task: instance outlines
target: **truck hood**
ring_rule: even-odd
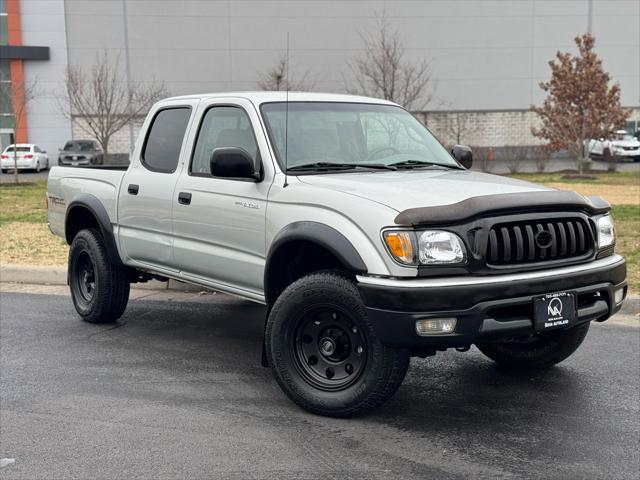
[[[410,208],[426,207],[452,204],[474,197],[487,195],[518,193],[553,190],[546,187],[515,179],[465,170],[415,170],[360,172],[298,176],[300,181],[307,184],[364,198],[387,206],[400,212]]]

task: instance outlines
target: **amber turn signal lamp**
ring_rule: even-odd
[[[383,236],[386,244],[390,252],[397,261],[407,264],[413,264],[415,259],[412,238],[412,232],[404,231],[390,231],[384,232]]]

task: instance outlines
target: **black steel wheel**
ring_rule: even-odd
[[[128,271],[123,267],[117,265],[108,258],[104,241],[98,229],[86,229],[79,232],[74,239],[70,247],[68,272],[71,295],[76,310],[83,320],[92,323],[103,323],[115,321],[122,315],[128,302],[130,287],[130,279]]]
[[[267,359],[276,379],[283,390],[294,402],[310,412],[326,416],[347,417],[361,414],[381,404],[394,394],[404,378],[409,362],[409,351],[390,348],[382,344],[369,320],[355,283],[344,275],[334,272],[318,272],[306,276],[289,285],[276,301],[271,310],[267,322],[265,340]]]
[[[96,285],[95,267],[91,258],[86,251],[82,251],[78,256],[77,260],[74,262],[75,274],[71,277],[73,282],[76,283],[76,289],[80,294],[85,303],[91,302],[95,293]]]
[[[366,366],[367,350],[367,341],[359,324],[348,312],[330,305],[313,308],[303,314],[298,323],[298,328],[290,347],[294,349],[293,356],[296,361],[296,366],[309,383],[316,386],[319,390],[333,391],[344,389],[357,380]]]

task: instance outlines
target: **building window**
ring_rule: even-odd
[[[8,45],[8,18],[6,0],[0,0],[0,45]]]
[[[0,128],[13,128],[12,88],[11,86],[10,67],[9,60],[3,59],[0,62]]]

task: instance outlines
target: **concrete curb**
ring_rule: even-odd
[[[2,264],[0,267],[0,282],[5,282],[27,284],[50,285],[67,285],[67,271],[66,267],[56,266],[39,266],[8,264]],[[135,288],[155,290],[167,290],[189,292],[207,291],[207,288],[174,280],[168,282],[152,281],[144,283],[133,284]]]

